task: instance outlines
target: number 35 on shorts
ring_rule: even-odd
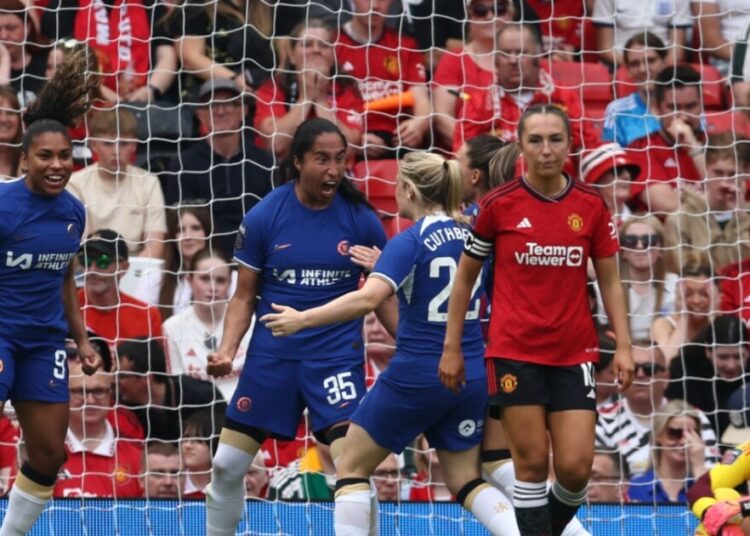
[[[328,377],[323,381],[323,387],[328,392],[327,401],[330,405],[336,405],[343,401],[355,400],[357,397],[357,392],[355,383],[351,379],[352,372],[344,372]]]

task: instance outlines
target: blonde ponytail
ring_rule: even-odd
[[[496,151],[489,163],[489,167],[488,186],[490,190],[514,179],[515,175],[516,162],[521,153],[519,146],[515,143],[509,143]]]
[[[449,161],[434,153],[419,152],[407,153],[399,164],[399,179],[407,183],[418,197],[418,201],[425,205],[436,205],[446,212],[449,217],[461,222],[465,222],[469,220],[461,214],[460,207],[462,196],[462,181],[460,168],[458,162],[454,160]]]

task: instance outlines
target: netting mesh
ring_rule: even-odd
[[[745,320],[750,318],[747,191],[750,82],[746,56],[750,2],[715,0],[577,0],[269,1],[57,0],[1,0],[0,5],[0,87],[0,125],[0,176],[19,177],[20,109],[29,104],[68,52],[88,48],[92,72],[103,79],[94,112],[74,129],[76,172],[68,188],[87,205],[87,233],[113,228],[125,239],[127,252],[114,249],[108,262],[93,254],[78,270],[85,323],[112,352],[113,375],[84,380],[77,368],[71,375],[73,422],[66,446],[72,461],[63,469],[57,496],[115,496],[115,501],[55,502],[35,530],[40,534],[103,533],[193,534],[202,524],[202,504],[183,500],[201,496],[210,472],[210,442],[218,437],[223,409],[237,382],[252,329],[242,340],[232,375],[213,382],[206,373],[207,356],[220,342],[226,301],[237,286],[237,272],[227,264],[243,215],[285,179],[282,170],[294,129],[307,117],[325,117],[337,123],[349,141],[348,174],[377,210],[390,237],[413,223],[399,215],[394,195],[399,158],[409,151],[433,151],[467,160],[464,142],[488,132],[514,142],[520,112],[532,103],[556,103],[571,116],[574,140],[567,172],[599,188],[614,217],[623,248],[619,258],[634,340],[642,347],[659,348],[660,356],[640,353],[636,393],[624,399],[615,393],[610,357],[598,369],[600,412],[591,501],[642,501],[648,507],[592,507],[580,515],[597,534],[685,533],[694,527],[684,508],[649,509],[664,500],[684,503],[684,488],[719,459],[721,450],[747,440]],[[247,478],[248,495],[264,497],[249,506],[250,533],[330,534],[332,506],[310,502],[332,499],[330,466],[303,421],[294,442],[267,442]],[[397,505],[386,505],[387,533],[472,534],[482,532],[471,516],[442,501],[451,499],[429,446],[416,442],[382,474]],[[0,428],[0,489],[7,493],[25,449],[9,407]],[[364,325],[369,383],[387,366],[396,344],[372,317]],[[667,494],[653,470],[666,457],[682,485]],[[590,301],[602,330],[603,355],[612,350],[596,285]],[[181,496],[180,502],[130,502],[124,499],[146,493]],[[121,275],[119,301],[102,273]],[[135,341],[125,354],[116,346]],[[198,257],[204,247],[216,254]],[[691,407],[665,403],[686,400]],[[141,345],[141,337],[161,346]]]

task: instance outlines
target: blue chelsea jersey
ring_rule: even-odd
[[[355,245],[384,247],[386,240],[384,229],[376,214],[365,205],[350,203],[338,193],[329,207],[319,210],[308,209],[298,201],[292,182],[275,189],[247,213],[240,228],[234,254],[235,260],[246,267],[260,273],[256,315],[260,317],[271,311],[271,303],[287,305],[299,310],[304,310],[322,305],[346,293],[357,289],[363,269],[352,261],[348,253],[349,247]],[[275,338],[263,324],[257,322],[248,350],[248,356],[261,356],[285,359],[325,359],[351,356],[363,359],[362,319],[300,331],[289,337]]]
[[[22,178],[0,184],[0,308],[3,312],[0,318],[0,335],[35,339],[58,338],[65,335],[68,329],[62,301],[62,284],[69,265],[79,249],[82,235],[85,225],[85,209],[81,202],[65,190],[58,196],[44,196],[31,192]]]
[[[382,375],[390,381],[413,385],[430,385],[439,383],[438,366],[443,349],[449,300],[459,259],[463,251],[465,237],[469,230],[444,214],[437,214],[424,217],[391,240],[383,251],[370,277],[379,277],[389,283],[397,292],[399,300],[399,322],[396,345],[396,354]],[[481,274],[473,290],[463,334],[462,343],[467,380],[485,378],[484,345],[479,321],[480,301],[483,291]]]

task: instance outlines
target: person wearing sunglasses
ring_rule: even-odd
[[[659,408],[652,418],[652,426],[650,446],[650,467],[645,473],[631,478],[628,489],[628,496],[631,501],[652,504],[674,503],[683,505],[688,502],[687,491],[694,481],[705,473],[707,469],[704,444],[700,434],[701,428],[701,420],[698,412],[683,400],[674,400]]]
[[[514,20],[519,12],[510,0],[466,0],[466,10],[468,39],[463,47],[446,51],[437,64],[432,81],[433,115],[434,127],[444,143],[449,146],[452,142],[457,118],[461,117],[464,104],[464,96],[468,87],[489,90],[495,82],[495,42],[497,34],[510,22]],[[523,11],[524,15],[528,15],[529,11]]]
[[[663,412],[660,408],[666,404],[665,392],[669,378],[663,353],[648,341],[637,341],[633,347],[633,359],[635,366],[635,379],[631,387],[620,400],[598,407],[599,413],[596,426],[596,452],[620,452],[627,466],[628,473],[634,477],[645,473],[651,467],[651,449],[649,445],[649,437],[652,431],[651,425],[655,415]],[[710,465],[718,462],[719,456],[716,434],[708,418],[703,412],[696,408],[694,411],[701,423],[697,430],[705,449],[704,455],[706,462]]]
[[[78,298],[81,304],[81,311],[85,324],[107,341],[111,349],[121,341],[142,337],[162,337],[162,321],[157,308],[120,291],[119,282],[129,268],[129,253],[125,240],[116,232],[110,229],[103,229],[88,235],[78,254],[78,263],[83,269],[83,287],[78,290]]]
[[[619,265],[622,281],[625,288],[628,308],[630,331],[633,338],[639,340],[646,340],[650,338],[652,324],[655,318],[673,313],[674,309],[676,286],[678,278],[672,267],[672,258],[664,248],[664,232],[662,224],[656,216],[636,216],[625,221],[620,227],[619,236],[622,250],[619,260]]]

